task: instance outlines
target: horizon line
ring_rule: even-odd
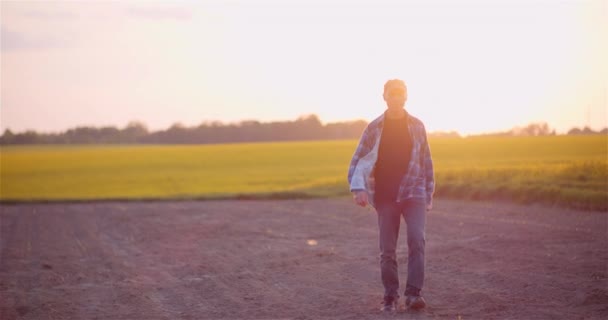
[[[106,125],[98,125],[82,124],[58,130],[40,131],[37,129],[28,128],[20,131],[14,131],[8,126],[4,127],[0,136],[3,136],[8,130],[13,134],[23,134],[29,132],[34,132],[38,134],[63,134],[71,130],[82,128],[92,128],[96,129],[109,128],[124,129],[135,124],[141,124],[149,133],[168,130],[175,126],[180,126],[186,129],[192,129],[204,125],[209,125],[214,123],[218,123],[222,126],[239,125],[249,122],[256,122],[262,124],[294,122],[313,117],[317,119],[322,126],[331,124],[350,123],[362,121],[369,125],[370,121],[361,118],[345,120],[329,121],[322,121],[318,115],[314,114],[304,114],[292,119],[263,120],[248,118],[234,121],[212,120],[205,120],[193,125],[186,125],[180,121],[176,121],[167,127],[163,128],[150,128],[144,121],[138,120],[131,120],[122,126],[114,124]],[[448,134],[457,134],[462,137],[480,135],[497,134],[509,132],[521,128],[536,124],[546,124],[551,132],[558,134],[565,134],[574,129],[584,130],[588,129],[593,131],[600,132],[605,129],[608,129],[607,125],[596,130],[591,126],[587,125],[579,126],[573,126],[563,132],[559,132],[556,128],[550,126],[548,122],[544,121],[532,121],[525,124],[515,125],[507,129],[498,129],[494,131],[481,131],[473,133],[464,134],[457,130],[438,130],[428,131],[429,134],[439,133]]]

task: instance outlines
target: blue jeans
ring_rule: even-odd
[[[421,198],[413,198],[400,202],[393,202],[381,201],[375,204],[378,217],[379,235],[379,242],[381,254],[381,276],[385,291],[385,297],[393,297],[398,298],[399,282],[396,252],[397,242],[399,234],[401,216],[403,216],[407,226],[408,261],[407,278],[407,283],[405,295],[418,295],[423,286],[425,262],[425,237],[426,207],[425,200]]]

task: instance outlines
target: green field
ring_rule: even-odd
[[[120,199],[215,198],[275,198],[340,196],[349,194],[346,178],[349,161],[358,141],[330,141],[200,145],[22,146],[4,146],[0,148],[1,181],[0,197],[1,201]],[[437,185],[436,196],[470,199],[497,199],[521,202],[540,202],[587,209],[608,210],[608,136],[591,136],[438,138],[430,140],[435,167]]]

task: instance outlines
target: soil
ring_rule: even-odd
[[[380,278],[376,217],[375,211],[354,206],[350,199],[309,200],[118,202],[1,205],[0,210],[0,319],[411,319],[608,319],[608,214],[542,206],[526,206],[503,203],[437,200],[427,219],[426,276],[423,292],[429,306],[421,311],[404,310],[402,298],[397,314],[382,314],[379,309],[383,291]],[[401,232],[398,252],[401,281],[405,284],[407,253],[406,236]]]

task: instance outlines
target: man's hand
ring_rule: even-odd
[[[432,210],[433,206],[433,205],[434,204],[430,203],[426,205],[426,210],[427,212]]]
[[[365,207],[369,204],[368,194],[367,191],[354,191],[353,193],[353,197],[356,204],[360,206]]]

